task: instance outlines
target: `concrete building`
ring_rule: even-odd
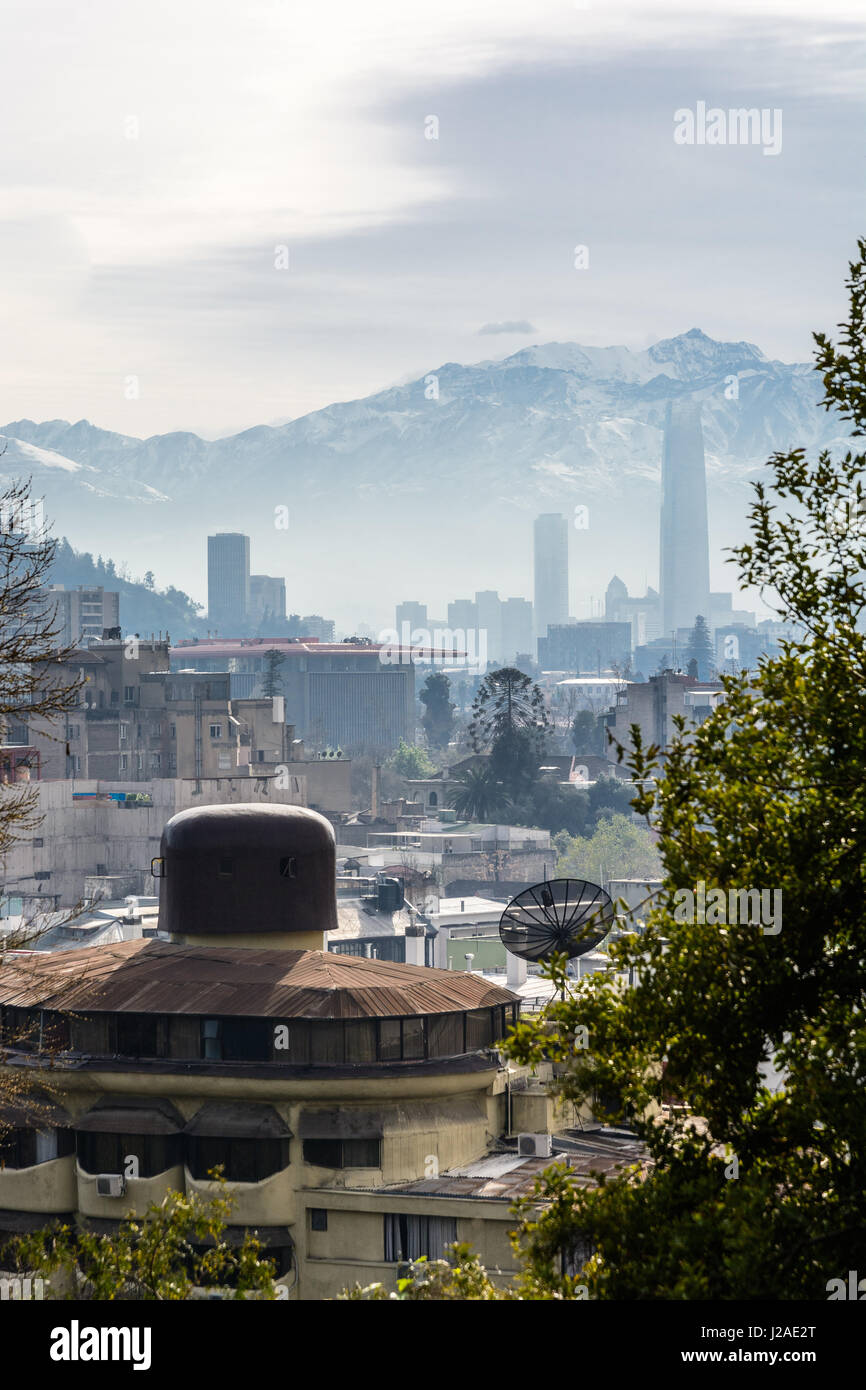
[[[414,630],[426,631],[428,627],[428,614],[427,605],[416,601],[405,601],[396,605],[395,612],[395,624],[397,633],[403,633],[403,623],[408,623],[410,633]]]
[[[200,779],[162,778],[135,783],[81,779],[34,784],[37,812],[42,818],[36,832],[12,845],[2,865],[0,916],[7,918],[28,910],[41,911],[71,907],[95,897],[113,899],[156,892],[150,869],[165,823],[179,811],[201,805],[306,805],[306,786],[302,770],[287,777],[235,775]]]
[[[355,751],[396,748],[401,738],[412,743],[415,729],[414,663],[409,652],[374,643],[324,643],[283,638],[273,639],[258,638],[230,640],[208,639],[181,643],[171,651],[172,668],[230,673],[232,694],[244,698],[261,696],[267,650],[277,649],[285,659],[278,674],[286,706],[286,718],[310,747],[318,751],[330,746]]]
[[[531,654],[534,649],[534,619],[533,606],[529,600],[517,596],[503,600],[501,607],[501,646],[502,658],[507,665],[513,665],[518,654]]]
[[[660,583],[662,610],[662,637],[666,638],[678,628],[693,627],[697,614],[710,618],[709,547],[705,464],[700,402],[670,402],[667,409],[662,468],[662,491],[660,521]]]
[[[568,520],[560,514],[542,514],[534,522],[534,605],[536,633],[539,638],[546,637],[549,625],[567,624],[569,613]]]
[[[696,726],[703,722],[725,695],[720,682],[701,682],[680,672],[665,671],[651,677],[645,682],[628,682],[618,695],[615,707],[609,714],[607,722],[616,740],[628,751],[633,747],[629,726],[636,724],[640,726],[644,749],[655,742],[663,751],[669,746],[676,732],[673,720],[676,715],[683,716],[688,724]],[[611,763],[616,763],[616,748],[612,743],[606,751]]]
[[[629,622],[631,626],[631,645],[633,649],[661,635],[661,614],[659,594],[649,586],[644,597],[630,596],[625,583],[615,575],[608,586],[605,597],[605,619],[609,622]]]
[[[303,636],[314,639],[322,643],[333,643],[335,636],[335,625],[333,620],[328,620],[319,615],[306,615],[301,618],[301,632]]]
[[[212,626],[226,635],[237,634],[244,630],[250,614],[250,538],[240,533],[223,532],[208,537],[208,617]]]
[[[548,626],[548,636],[538,638],[538,654],[539,664],[543,670],[600,675],[615,668],[624,671],[631,661],[631,624],[626,622],[599,622],[587,621]]]
[[[119,593],[99,586],[68,589],[61,585],[52,585],[45,593],[55,606],[57,631],[54,639],[59,647],[69,647],[79,644],[86,645],[92,640],[101,639],[104,631],[117,628],[119,624]]]
[[[41,1110],[30,1091],[8,1115],[0,1162],[0,1239],[61,1220],[89,1230],[113,1231],[129,1211],[140,1216],[171,1189],[209,1196],[216,1190],[208,1172],[221,1164],[234,1201],[227,1240],[255,1230],[289,1299],[330,1299],[346,1285],[377,1280],[392,1288],[404,1260],[441,1256],[453,1240],[469,1241],[503,1280],[513,1272],[511,1204],[549,1161],[517,1152],[517,1133],[561,1131],[555,1154],[588,1183],[591,1171],[640,1160],[639,1146],[573,1132],[579,1117],[554,1105],[544,1084],[550,1069],[505,1068],[495,1045],[518,1015],[515,994],[465,970],[448,972],[324,952],[323,934],[337,929],[333,834],[324,819],[299,809],[218,807],[185,812],[165,826],[161,847],[160,938],[80,949],[71,973],[67,952],[8,959],[0,967],[4,1066],[37,1087],[41,1068],[51,1068],[50,1103]]]
[[[503,662],[502,604],[497,591],[478,591],[475,596],[475,606],[478,632],[486,634],[486,649],[488,661],[498,665]]]
[[[250,598],[249,617],[252,623],[258,626],[266,619],[284,620],[286,616],[286,584],[284,578],[265,575],[250,575]]]
[[[478,626],[478,616],[477,607],[473,599],[456,599],[448,604],[447,610],[448,624],[449,628],[465,631],[475,630]]]

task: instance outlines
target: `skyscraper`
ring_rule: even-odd
[[[250,611],[250,538],[240,533],[218,533],[208,537],[208,617],[210,622],[223,636],[240,635],[247,622]]]
[[[562,514],[543,514],[537,518],[534,524],[534,604],[537,635],[544,638],[547,634],[548,625],[566,623],[569,615],[568,550],[568,521]]]
[[[665,639],[677,628],[692,627],[698,613],[709,618],[710,606],[708,525],[705,465],[700,402],[686,401],[669,404],[666,419],[662,471],[662,489],[660,523],[660,583],[662,606],[662,634]]]

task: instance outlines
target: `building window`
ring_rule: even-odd
[[[73,1153],[74,1141],[72,1132],[68,1130],[21,1128],[8,1131],[0,1138],[0,1168],[19,1169],[28,1168]]]
[[[124,703],[130,705],[135,703],[135,686],[124,686]]]
[[[214,1168],[222,1166],[224,1177],[230,1181],[256,1183],[285,1169],[289,1164],[289,1140],[274,1138],[232,1138],[187,1136],[187,1164],[193,1179],[206,1180]]]
[[[303,1144],[304,1162],[310,1165],[334,1169],[353,1168],[381,1168],[381,1139],[306,1139]]]
[[[73,740],[80,738],[80,725],[76,724],[68,724],[66,730],[66,739]]]
[[[170,739],[176,739],[176,724],[172,723],[169,726],[169,735]]]
[[[401,1214],[384,1215],[384,1260],[389,1263],[414,1260],[425,1256],[429,1259],[436,1260],[445,1258],[448,1246],[457,1241],[456,1220],[452,1218]]]
[[[128,770],[128,755],[124,753],[120,755],[120,771],[124,772]]]
[[[110,705],[119,705],[119,692],[112,689],[110,696]]]
[[[314,1208],[310,1210],[311,1226],[312,1231],[326,1232],[328,1229],[328,1213],[327,1209]]]
[[[221,724],[211,724],[209,727],[210,738],[217,740],[222,738],[222,728]]]
[[[201,1025],[202,1055],[205,1060],[221,1060],[223,1055],[222,1050],[222,1024],[220,1019],[203,1019]]]
[[[158,771],[161,766],[161,755],[158,753],[151,753],[151,768]]]
[[[124,1173],[128,1156],[134,1156],[138,1161],[138,1177],[153,1177],[183,1162],[183,1143],[181,1135],[139,1135],[90,1132],[77,1132],[76,1137],[76,1151],[80,1167],[88,1174]]]
[[[160,1055],[157,1042],[157,1015],[117,1014],[117,1051],[121,1056],[134,1057],[156,1057]]]
[[[129,732],[129,725],[126,723],[120,723],[119,728],[119,737],[121,743],[127,741]]]

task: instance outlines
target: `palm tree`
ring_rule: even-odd
[[[510,809],[510,801],[501,783],[496,781],[491,768],[483,765],[465,768],[458,776],[459,786],[452,791],[449,797],[449,803],[463,820],[491,821],[504,814]]]

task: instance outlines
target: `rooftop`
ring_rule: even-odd
[[[191,947],[156,939],[138,940],[97,947],[83,947],[73,952],[45,953],[8,961],[0,969],[0,1004],[25,1008],[38,1006],[59,1011],[124,1012],[287,1018],[332,1019],[406,1016],[464,1011],[515,1002],[516,995],[481,976],[318,951],[254,950],[237,947]]]
[[[535,1181],[553,1162],[566,1163],[582,1187],[595,1187],[599,1173],[609,1175],[626,1166],[640,1164],[645,1168],[647,1163],[646,1149],[639,1139],[625,1131],[599,1128],[591,1131],[570,1131],[554,1138],[552,1158],[523,1157],[513,1151],[491,1153],[471,1164],[441,1173],[437,1176],[377,1189],[384,1192],[418,1196],[436,1196],[490,1199],[510,1202],[519,1197],[532,1195]]]

